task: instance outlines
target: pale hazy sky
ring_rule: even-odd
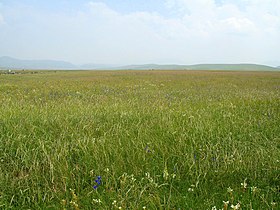
[[[280,0],[0,0],[0,57],[5,55],[23,59],[52,59],[69,61],[76,64],[87,63],[112,64],[133,64],[154,63],[165,64],[170,63],[185,64],[208,63],[254,63],[276,65],[280,65]]]

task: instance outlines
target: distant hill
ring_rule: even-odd
[[[167,65],[151,64],[144,64],[142,65],[131,65],[115,67],[112,69],[116,69],[121,70],[121,69],[136,70],[150,70],[152,69],[161,70],[159,69],[164,70],[171,70],[186,69],[187,66],[181,65]]]
[[[53,60],[23,60],[10,57],[6,56],[2,56],[4,57],[0,57],[0,69],[48,69],[53,70],[51,69],[58,70],[68,70],[89,69],[107,69],[112,67],[112,66],[101,64],[94,64],[92,63],[80,65],[76,65],[69,62]]]
[[[115,68],[116,69],[121,69],[142,70],[146,70],[150,69],[160,70],[158,69],[165,70],[233,70],[256,71],[277,71],[280,69],[264,65],[252,64],[207,64],[187,65],[167,65],[149,64],[145,64],[143,65],[137,65],[123,66]]]
[[[63,61],[47,60],[24,60],[16,59],[11,57],[5,56],[1,57],[0,58],[0,68],[20,69],[76,69],[77,67],[71,63]]]
[[[254,71],[277,71],[277,69],[273,67],[264,65],[254,64],[200,64],[196,65],[191,65],[189,68],[192,70],[196,70],[200,69],[203,70],[235,70]]]
[[[152,64],[136,65],[118,66],[120,67],[109,65],[93,64],[75,65],[69,62],[62,61],[48,60],[24,60],[12,58],[13,57],[4,56],[0,58],[0,69],[44,69],[67,70],[76,70],[80,69],[87,70],[153,70],[151,69],[158,70],[238,70],[243,71],[241,70],[248,71],[279,71],[280,67],[275,68],[270,66],[253,64],[208,64],[186,65],[166,65]]]

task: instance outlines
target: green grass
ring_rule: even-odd
[[[42,71],[35,74],[30,73],[11,75],[0,75],[0,209],[144,209],[211,209],[215,206],[219,209],[231,209],[231,205],[240,204],[240,209],[279,209],[280,195],[280,73],[274,72],[155,71]],[[101,184],[94,190],[96,176],[101,176]],[[224,207],[223,201],[229,201],[228,208]]]

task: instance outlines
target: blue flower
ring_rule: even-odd
[[[98,184],[92,187],[95,189],[97,189],[100,184],[101,186],[101,176],[97,176],[97,179],[95,179],[95,182]]]
[[[195,152],[194,154],[194,161],[198,160],[198,158]]]

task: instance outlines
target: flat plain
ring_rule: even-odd
[[[189,209],[279,209],[280,193],[280,72],[203,71],[21,71],[16,74],[0,74],[0,209],[172,209],[176,210]]]

